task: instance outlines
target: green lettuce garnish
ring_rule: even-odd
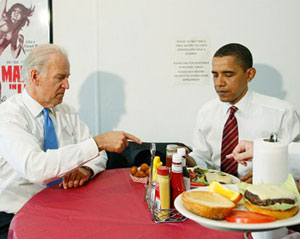
[[[239,192],[244,195],[245,192],[247,187],[249,186],[247,185],[252,185],[245,182],[240,182],[238,185]]]
[[[294,193],[294,194],[297,198],[298,202],[300,199],[300,197],[298,189],[296,185],[296,183],[292,175],[290,174],[288,174],[288,176],[287,180],[281,185],[285,188],[290,191]]]

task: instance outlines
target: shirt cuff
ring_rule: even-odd
[[[84,164],[83,166],[87,166],[88,167],[92,169],[94,174],[93,177],[100,172],[104,171],[106,169],[107,159],[108,161],[107,155],[105,151],[101,151],[99,156],[96,158]]]

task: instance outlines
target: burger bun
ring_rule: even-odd
[[[184,207],[191,212],[203,217],[210,218],[208,219],[222,220],[228,215],[229,215],[232,210],[235,206],[233,202],[219,194],[213,192],[203,191],[186,191],[188,192],[183,192],[182,197],[182,202]]]
[[[258,213],[266,215],[275,217],[277,219],[284,219],[292,217],[298,213],[299,207],[297,206],[295,206],[287,210],[282,211],[280,210],[272,210],[262,207],[255,205],[251,203],[247,200],[245,200],[245,206],[249,211]]]

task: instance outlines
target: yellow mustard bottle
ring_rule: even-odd
[[[155,208],[159,210],[157,214],[159,221],[165,220],[169,217],[170,203],[170,182],[169,171],[169,167],[165,166],[162,166],[157,169],[157,180],[155,190]]]
[[[157,171],[158,167],[162,166],[162,161],[161,163],[160,158],[159,156],[155,156],[153,163],[152,179],[152,182],[156,182],[157,178]]]

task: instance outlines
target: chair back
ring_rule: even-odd
[[[139,166],[143,163],[147,163],[149,166],[151,161],[150,147],[151,143],[147,142],[143,142],[142,144],[138,144],[134,142],[129,142],[129,145],[120,153],[105,152],[108,154],[107,169],[122,168],[128,168],[134,166]],[[189,147],[182,143],[174,142],[157,142],[156,145],[156,156],[160,156],[161,160],[165,166],[166,163],[166,148],[168,144],[175,144],[181,146]]]

